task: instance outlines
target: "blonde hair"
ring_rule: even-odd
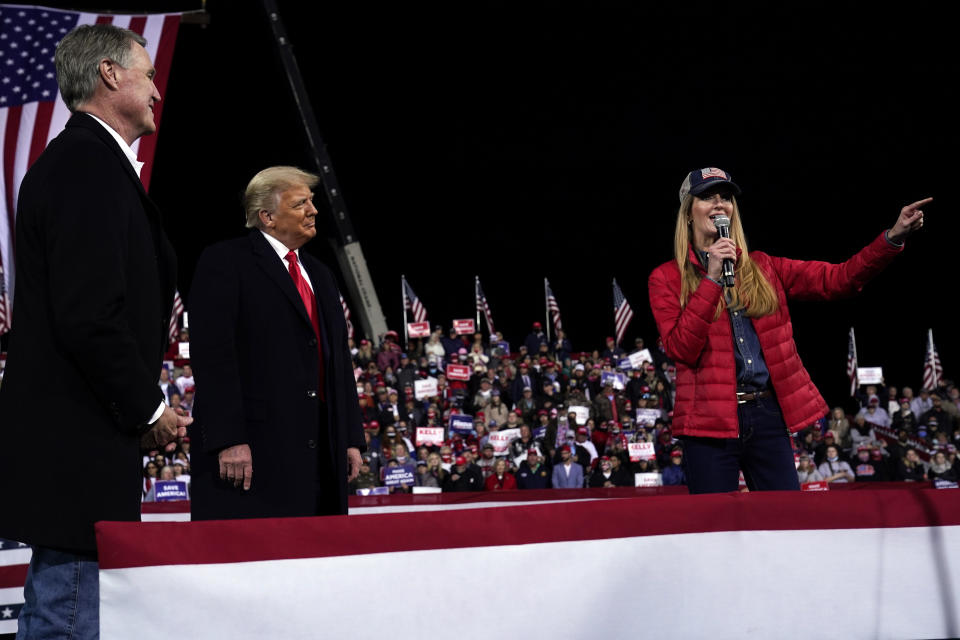
[[[319,182],[318,176],[292,166],[275,166],[262,170],[251,179],[246,188],[243,201],[245,210],[247,228],[262,228],[263,224],[259,217],[259,212],[263,210],[272,211],[278,204],[280,194],[289,189],[303,185],[312,190]]]
[[[731,195],[733,207],[730,226],[730,236],[741,251],[735,270],[736,278],[735,286],[726,290],[726,294],[718,303],[715,318],[719,318],[725,308],[738,309],[745,309],[747,317],[759,317],[771,314],[779,307],[776,293],[761,269],[750,259],[745,236],[740,219],[739,209],[735,197]],[[696,290],[703,276],[695,267],[690,258],[689,248],[692,241],[689,221],[691,214],[694,196],[688,193],[684,198],[678,211],[675,234],[675,256],[681,276],[680,305],[685,307],[692,292]]]

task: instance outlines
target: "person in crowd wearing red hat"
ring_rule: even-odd
[[[513,474],[507,470],[507,461],[502,458],[496,460],[492,473],[485,481],[485,489],[488,491],[499,491],[518,490],[517,482]]]
[[[683,438],[687,480],[692,493],[737,491],[741,470],[750,490],[799,490],[789,433],[799,431],[826,415],[828,408],[799,359],[786,302],[792,299],[830,299],[855,293],[902,251],[905,239],[924,224],[922,207],[932,201],[928,198],[903,207],[894,225],[847,262],[837,265],[816,261],[787,260],[748,250],[736,196],[741,192],[728,173],[713,167],[691,171],[682,182],[674,237],[675,259],[652,270],[648,284],[650,302],[666,355],[677,364],[677,393],[673,423],[676,433]]]
[[[460,492],[467,491],[480,491],[484,489],[485,483],[483,476],[479,468],[474,464],[470,462],[466,456],[460,455],[455,458],[454,463],[443,487],[444,491]]]
[[[545,463],[544,458],[537,449],[529,449],[526,453],[526,457],[518,466],[516,474],[517,487],[522,490],[537,489],[545,489],[550,487],[551,476],[551,472]]]
[[[524,340],[524,345],[527,349],[527,353],[533,356],[538,356],[540,352],[540,347],[543,343],[549,347],[549,342],[540,322],[533,322],[531,331]]]
[[[551,482],[553,488],[583,488],[584,484],[584,476],[583,467],[574,460],[571,445],[564,445],[560,451],[561,460],[558,464],[554,465],[552,473]]]
[[[597,448],[590,439],[590,432],[593,427],[593,422],[591,418],[587,424],[591,426],[580,426],[575,429],[575,445],[579,448],[583,448],[589,456],[585,462],[578,457],[578,462],[582,463],[585,469],[589,466],[592,466],[594,462],[599,456]]]
[[[680,447],[674,447],[670,453],[670,461],[662,470],[662,481],[663,485],[686,485],[687,483],[682,463],[683,451]]]
[[[855,475],[849,463],[840,458],[839,446],[831,444],[826,447],[826,455],[824,461],[819,465],[818,470],[823,477],[825,481],[832,483],[846,483],[855,481]]]
[[[374,353],[372,345],[370,341],[366,339],[361,339],[359,345],[358,351],[356,355],[353,359],[357,367],[358,367],[366,371],[371,363],[376,364],[376,354]]]
[[[873,460],[872,455],[873,447],[863,444],[856,449],[856,456],[851,465],[854,473],[856,482],[877,482],[886,480],[885,469],[882,464],[878,464]]]

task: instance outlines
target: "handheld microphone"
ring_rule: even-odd
[[[725,258],[722,265],[722,275],[721,282],[724,287],[733,287],[735,283],[734,264],[733,259]],[[713,220],[714,225],[722,238],[730,238],[730,221],[728,217],[724,215],[718,215]]]

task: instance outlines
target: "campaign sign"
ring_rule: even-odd
[[[618,361],[617,368],[624,370],[630,370],[636,368],[633,367],[630,359],[626,358]]]
[[[651,460],[655,458],[654,442],[629,442],[628,447],[629,457],[631,462],[635,462],[641,460]]]
[[[441,427],[417,427],[415,436],[417,446],[426,445],[428,446],[433,445],[441,446],[444,440],[444,429]]]
[[[509,343],[505,341],[496,343],[496,347],[500,349],[504,355],[508,356],[511,354],[510,347]]]
[[[471,335],[475,333],[475,323],[473,319],[453,320],[453,326],[456,331],[457,335]]]
[[[662,417],[662,413],[660,409],[652,408],[642,408],[636,410],[636,419],[638,424],[652,426],[657,422],[655,421]]]
[[[544,439],[546,436],[546,426],[541,426],[532,430],[532,434],[534,438],[539,439]]]
[[[601,375],[601,386],[605,385],[609,382],[615,390],[622,390],[625,388],[626,378],[622,373],[604,371]]]
[[[629,356],[631,368],[636,369],[642,369],[645,362],[653,363],[652,357],[648,349],[643,349],[639,351],[631,354]]]
[[[829,483],[825,481],[817,481],[813,482],[804,483],[800,486],[802,491],[829,491]]]
[[[189,500],[186,483],[181,481],[158,481],[154,484],[155,496],[156,502],[163,502],[184,501]]]
[[[635,487],[656,487],[662,485],[661,473],[635,473]]]
[[[590,411],[589,407],[575,405],[568,407],[568,413],[574,413],[576,416],[577,425],[580,426],[585,425],[590,416],[589,417]]]
[[[430,336],[430,329],[429,322],[416,322],[407,324],[407,333],[410,338],[421,338]]]
[[[403,465],[405,466],[386,467],[384,470],[384,476],[383,481],[385,487],[412,486],[415,482],[415,467],[412,465]]]
[[[471,374],[470,367],[465,365],[449,364],[446,368],[446,377],[450,380],[469,381]]]
[[[449,428],[452,435],[454,433],[464,435],[468,435],[472,434],[474,430],[473,425],[473,419],[471,416],[462,414],[452,414],[449,419]]]
[[[488,437],[488,441],[494,448],[494,455],[507,455],[509,448],[509,443],[520,436],[520,428],[513,428],[500,431],[491,432]]]
[[[179,357],[182,359],[189,359],[190,355],[189,342],[178,342]]]
[[[958,489],[958,483],[940,478],[935,478],[933,482],[935,489]]]
[[[882,367],[858,367],[857,372],[859,385],[878,384],[882,384],[883,380],[883,374]]]
[[[430,377],[422,380],[417,380],[414,382],[415,394],[415,399],[420,400],[438,395],[438,382],[436,378]]]
[[[376,487],[356,489],[356,495],[362,496],[373,495],[389,495],[389,488],[385,486],[380,486]]]

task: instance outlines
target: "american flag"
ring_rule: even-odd
[[[421,302],[403,276],[402,275],[403,295],[404,308],[410,310],[413,314],[414,322],[423,322],[427,320],[427,311]]]
[[[478,275],[476,278],[475,292],[476,296],[476,307],[478,315],[482,312],[486,320],[489,335],[493,335],[495,331],[491,312],[486,298],[482,290]],[[479,331],[479,326],[477,328]]]
[[[849,333],[847,368],[847,374],[850,380],[850,396],[854,397],[859,386],[857,369],[858,365],[854,328],[851,326]]]
[[[354,328],[351,321],[351,313],[347,304],[341,293],[339,295],[341,304],[343,311],[347,329],[348,338],[353,339],[354,337]]]
[[[70,115],[59,95],[53,59],[56,45],[64,35],[78,25],[104,23],[132,30],[147,39],[146,49],[157,71],[154,81],[162,97],[165,92],[181,14],[123,15],[108,15],[59,10],[33,6],[0,5],[0,267],[6,282],[0,286],[0,333],[9,330],[12,313],[15,250],[13,232],[18,190],[24,174],[50,141],[59,134]],[[140,176],[145,188],[149,187],[157,136],[151,135],[136,141],[132,148],[144,164]],[[154,105],[154,118],[159,129],[164,102]]]
[[[614,311],[616,330],[616,344],[620,345],[628,325],[633,317],[633,311],[614,278],[613,283]]]
[[[943,372],[939,357],[933,341],[932,333],[932,329],[928,329],[928,343],[924,366],[923,379],[923,388],[931,391],[936,389],[943,376]]]
[[[546,278],[545,279],[546,304],[552,318],[555,331],[558,332],[562,329],[561,317],[559,308],[555,297]]]
[[[175,292],[169,325],[169,330],[168,335],[170,344],[176,342],[178,338],[179,321],[179,317],[185,310],[181,297],[178,290],[175,290]]]
[[[21,543],[0,539],[0,634],[11,634],[16,633],[19,613],[24,603],[23,588],[31,555],[31,548]]]

